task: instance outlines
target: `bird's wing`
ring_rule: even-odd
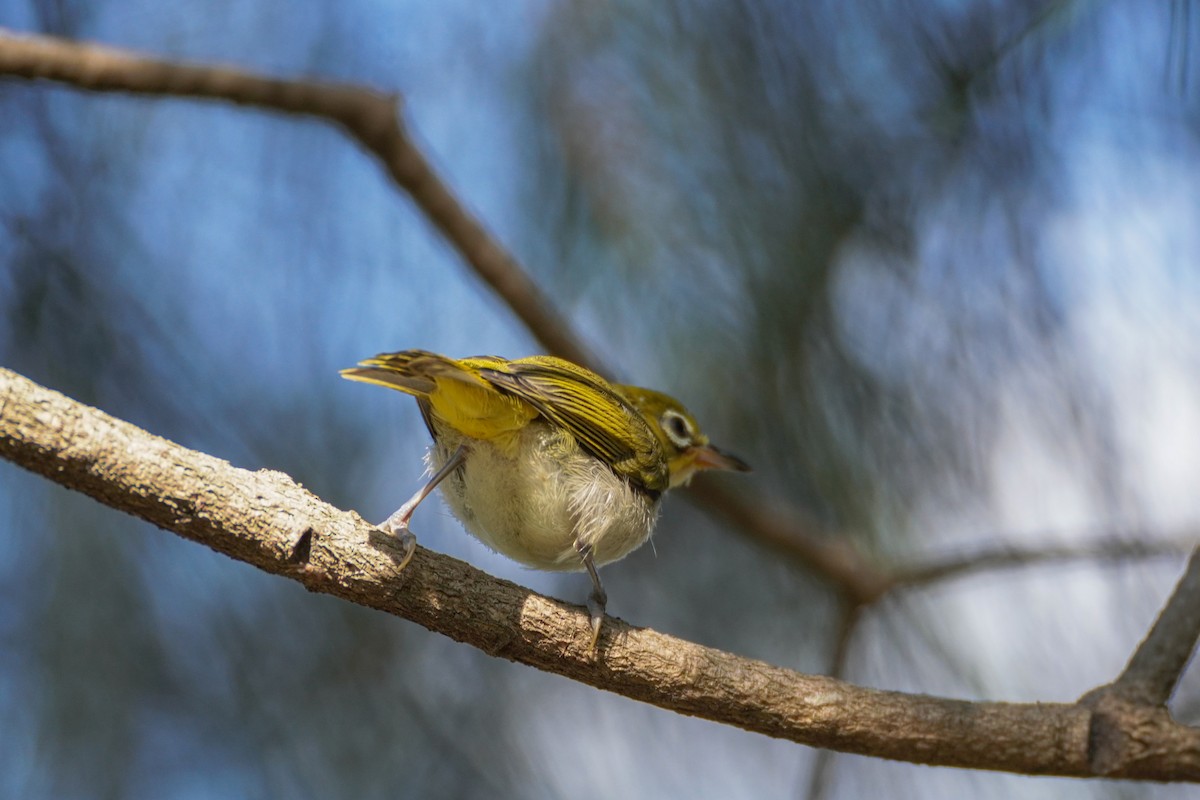
[[[600,376],[570,362],[550,356],[536,356],[515,361],[476,363],[471,358],[463,361],[478,370],[479,376],[502,392],[518,398],[532,406],[550,422],[568,431],[582,447],[608,464],[616,474],[631,479],[650,491],[663,491],[668,485],[667,465],[657,438],[645,420]]]

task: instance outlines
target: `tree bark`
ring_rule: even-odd
[[[965,701],[863,688],[827,677],[800,674],[609,619],[596,652],[590,649],[587,611],[490,576],[458,560],[420,548],[402,573],[395,564],[400,552],[391,539],[352,513],[327,505],[280,472],[247,471],[153,435],[0,368],[0,456],[53,481],[265,571],[297,580],[309,588],[399,616],[487,652],[667,709],[816,747],[918,763],[1036,774],[1200,781],[1200,731],[1175,723],[1162,707],[1123,702],[1019,704]]]

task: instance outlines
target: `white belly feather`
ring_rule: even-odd
[[[597,566],[619,560],[649,539],[660,507],[657,499],[630,486],[602,462],[582,451],[569,434],[537,421],[523,428],[517,450],[523,454],[519,459],[509,457],[488,441],[466,440],[468,448],[463,466],[444,480],[440,487],[449,508],[471,534],[496,551],[520,563],[543,570],[575,571],[583,569],[576,542],[591,545]],[[432,470],[437,470],[465,439],[451,431],[444,431],[426,458]]]

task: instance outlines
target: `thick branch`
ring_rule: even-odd
[[[8,370],[0,369],[0,455],[49,479],[261,569],[297,580],[309,588],[400,616],[490,653],[672,710],[819,747],[921,763],[1029,773],[1086,776],[1094,773],[1089,760],[1090,709],[1082,705],[977,703],[860,688],[829,678],[805,675],[713,650],[613,620],[606,624],[597,657],[589,653],[587,616],[582,610],[491,577],[455,559],[420,548],[404,573],[397,572],[393,542],[354,514],[328,506],[279,472],[240,470],[216,458],[181,447],[40,386]],[[1160,719],[1148,734],[1159,757],[1152,761],[1106,761],[1110,776],[1200,781],[1200,736],[1193,730]]]
[[[337,123],[381,161],[388,173],[409,195],[484,281],[488,283],[549,351],[580,363],[597,363],[532,280],[474,216],[461,205],[408,136],[399,118],[398,99],[357,85],[310,81],[296,81],[265,78],[231,68],[195,65],[133,56],[120,50],[101,46],[79,44],[44,36],[19,36],[0,28],[0,75],[63,82],[83,89],[220,100],[246,106],[314,117]]]

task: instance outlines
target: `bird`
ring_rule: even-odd
[[[593,585],[587,601],[593,651],[600,635],[608,599],[597,568],[621,559],[651,538],[664,494],[704,470],[750,471],[744,460],[711,444],[692,414],[675,398],[651,389],[611,383],[595,372],[559,357],[539,355],[510,360],[494,355],[456,359],[420,349],[378,354],[340,372],[345,379],[383,386],[414,396],[433,441],[425,459],[432,477],[378,527],[397,538],[402,548],[401,570],[415,553],[416,539],[408,525],[417,506],[438,486],[453,515],[483,544],[519,563],[543,571],[586,571]]]

